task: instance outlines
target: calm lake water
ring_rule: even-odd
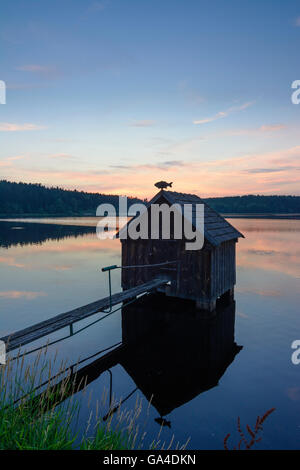
[[[161,425],[155,420],[162,414],[169,423],[162,429],[160,439],[169,441],[173,435],[182,444],[190,438],[188,449],[222,449],[224,437],[231,432],[229,447],[238,441],[236,421],[240,415],[242,427],[249,423],[253,428],[257,417],[273,407],[277,408],[265,422],[262,441],[256,447],[263,449],[300,449],[300,367],[291,363],[291,343],[300,337],[300,291],[299,287],[300,235],[300,220],[228,219],[246,236],[237,243],[237,282],[235,290],[235,305],[230,306],[213,321],[200,320],[187,302],[166,304],[160,297],[152,297],[128,308],[128,312],[120,310],[70,338],[64,339],[49,348],[49,355],[58,352],[58,357],[72,363],[127,340],[132,340],[131,336],[148,338],[117,359],[110,372],[95,373],[83,401],[79,424],[84,427],[92,407],[112,383],[112,392],[116,400],[128,398],[122,407],[129,409],[135,406],[137,398],[142,398],[142,412],[139,419],[149,438],[157,436]],[[52,224],[20,221],[0,222],[0,337],[63,312],[87,304],[108,294],[107,274],[101,272],[101,267],[120,263],[120,244],[118,240],[98,241],[91,218],[85,226],[73,219],[52,220]],[[120,291],[120,270],[115,270],[112,275],[114,293]],[[74,326],[75,332],[104,315],[98,314]],[[66,329],[51,335],[50,341],[69,335]],[[156,398],[148,405],[151,388]],[[43,344],[45,340],[29,345],[33,348]],[[93,363],[97,356],[86,363]]]

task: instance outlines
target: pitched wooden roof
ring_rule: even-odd
[[[243,234],[236,229],[221,215],[210,207],[206,202],[196,195],[176,192],[172,191],[161,191],[161,195],[171,204],[179,204],[183,208],[184,204],[193,204],[192,213],[193,214],[192,221],[194,227],[196,227],[195,223],[196,221],[196,204],[204,204],[204,235],[205,239],[214,246],[218,246],[223,242],[242,237],[244,238]],[[149,206],[160,197],[157,195],[150,201]]]
[[[214,210],[203,200],[198,195],[161,190],[150,200],[146,206],[148,208],[162,198],[164,198],[170,205],[177,204],[181,206],[183,215],[184,213],[183,209],[185,204],[192,204],[192,223],[194,228],[196,228],[196,204],[204,204],[204,237],[210,244],[216,247],[225,241],[236,239],[240,237],[244,238],[243,234],[233,227],[227,220]],[[124,226],[116,236],[118,237],[119,235],[125,228]],[[130,220],[127,225],[131,222]]]

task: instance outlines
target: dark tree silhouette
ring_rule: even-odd
[[[297,213],[300,214],[300,196],[290,196],[272,195],[268,196],[258,195],[247,195],[243,196],[236,196],[212,198],[205,199],[206,201],[212,208],[221,213],[227,214],[231,213],[250,214],[256,213],[263,214],[293,214]]]
[[[102,203],[112,203],[117,210],[118,204],[118,196],[96,193],[90,193],[74,190],[66,190],[56,187],[52,187],[48,188],[40,184],[34,184],[10,182],[5,180],[0,180],[0,215],[38,215],[42,216],[49,215],[73,216],[78,215],[95,215],[98,205]],[[128,206],[142,200],[135,198],[128,198]]]
[[[95,215],[97,206],[102,203],[112,203],[117,210],[118,204],[118,196],[98,193],[90,193],[74,190],[67,190],[56,187],[52,187],[48,188],[40,184],[22,183],[10,182],[3,179],[0,183],[0,215],[5,216],[14,216],[31,215],[44,216],[48,215],[65,216]],[[212,208],[221,213],[226,214],[234,213],[251,214],[255,213],[266,214],[300,214],[300,196],[273,196],[248,195],[240,196],[210,198],[204,199]],[[128,205],[138,202],[144,202],[137,198],[128,198]]]

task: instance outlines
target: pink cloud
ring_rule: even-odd
[[[70,189],[77,189],[95,192],[108,192],[114,194],[124,194],[150,198],[155,190],[153,184],[163,178],[174,182],[174,189],[183,192],[194,192],[204,197],[211,196],[234,195],[255,193],[266,194],[299,194],[300,145],[292,148],[258,154],[244,154],[238,157],[212,161],[180,160],[171,160],[149,163],[128,164],[86,169],[82,171],[78,170],[40,168],[36,167],[27,168],[23,165],[21,169],[14,165],[8,168],[3,167],[2,174],[7,173],[8,177],[17,181],[32,182],[37,182],[48,185],[58,185]]]
[[[135,127],[151,127],[155,125],[155,121],[153,120],[138,120],[140,121],[135,121],[130,124],[130,126]]]
[[[13,163],[12,162],[22,159],[26,157],[20,155],[20,156],[7,157],[0,161],[0,167],[11,167]]]
[[[72,155],[64,153],[58,153],[56,154],[48,155],[49,158],[60,159],[74,159],[77,158]]]
[[[15,123],[7,123],[4,122],[0,123],[0,131],[5,132],[30,131],[35,130],[45,129],[45,127],[43,126],[38,125],[30,123],[19,124]]]
[[[263,125],[258,129],[262,132],[277,131],[285,128],[287,127],[283,124],[275,124],[271,125]]]
[[[286,129],[286,125],[282,124],[272,124],[268,125],[263,125],[257,128],[252,128],[240,129],[225,131],[222,135],[230,136],[247,135],[256,135],[269,133],[281,131],[281,130]]]

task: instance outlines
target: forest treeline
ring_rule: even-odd
[[[98,193],[91,193],[74,190],[67,190],[56,187],[49,188],[39,184],[9,182],[3,179],[0,183],[0,216],[18,216],[29,215],[44,216],[48,215],[67,216],[95,215],[96,208],[102,203],[112,203],[117,209],[118,205],[118,196]],[[251,214],[255,213],[266,214],[300,214],[300,196],[289,196],[273,195],[269,196],[253,195],[239,196],[210,198],[204,199],[212,208],[223,214]],[[137,202],[144,202],[137,198],[128,198],[128,206]]]
[[[300,196],[282,195],[272,195],[268,196],[260,195],[245,195],[241,196],[221,197],[204,199],[212,208],[218,212],[226,214],[300,214]]]
[[[105,203],[111,203],[117,209],[119,200],[117,195],[113,195],[97,193],[90,193],[82,191],[62,189],[58,187],[46,187],[40,184],[10,182],[5,180],[0,180],[0,215],[50,215],[75,216],[88,215],[95,216],[98,205]],[[128,198],[128,206],[134,203],[141,202],[139,198]]]

